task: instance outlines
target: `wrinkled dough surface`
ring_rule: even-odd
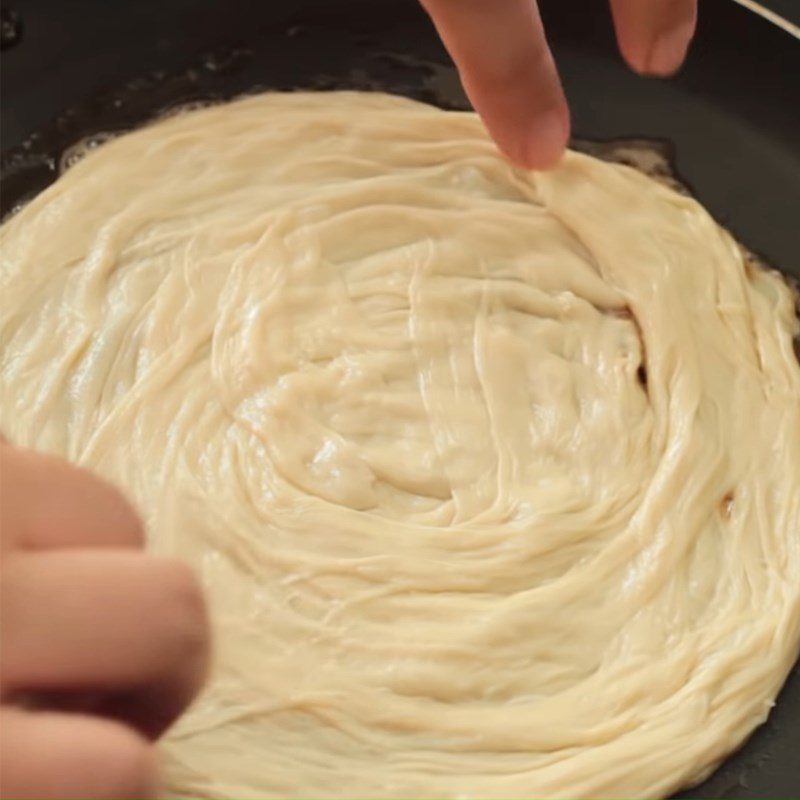
[[[2,228],[2,428],[12,440],[65,455],[120,484],[144,512],[153,549],[185,557],[200,569],[212,604],[217,653],[213,684],[164,742],[169,788],[190,797],[529,797],[660,796],[704,775],[764,719],[796,655],[800,633],[800,373],[790,343],[796,324],[789,289],[775,273],[746,273],[738,247],[699,206],[628,168],[572,153],[550,174],[518,172],[498,157],[477,118],[387,96],[340,93],[258,96],[164,121],[107,144],[73,168]]]

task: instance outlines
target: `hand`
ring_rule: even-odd
[[[18,798],[150,798],[158,792],[154,750],[148,739],[159,735],[192,699],[204,680],[207,663],[207,622],[203,598],[192,573],[183,563],[142,554],[143,530],[135,513],[119,492],[86,472],[59,460],[0,443],[0,796]]]
[[[466,92],[494,139],[507,156],[522,166],[541,169],[552,166],[562,155],[568,141],[570,128],[569,112],[554,61],[548,46],[535,0],[421,0],[458,68]],[[681,66],[695,29],[698,0],[610,0],[619,47],[628,64],[640,74],[665,76],[674,73]]]

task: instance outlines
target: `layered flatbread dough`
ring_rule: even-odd
[[[746,271],[738,247],[698,205],[630,169],[571,153],[549,174],[519,172],[499,157],[477,118],[383,95],[338,93],[258,96],[164,121],[106,144],[65,174],[2,228],[2,428],[13,441],[65,455],[123,486],[145,516],[153,549],[186,557],[202,572],[215,623],[216,664],[212,685],[164,742],[169,790],[182,797],[656,797],[703,777],[765,718],[798,652],[800,636],[800,371],[791,346],[796,324],[790,290],[776,273]]]

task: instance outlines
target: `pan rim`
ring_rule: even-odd
[[[737,4],[755,14],[779,28],[800,41],[800,26],[792,22],[776,12],[766,7],[761,3],[756,0],[734,0]]]

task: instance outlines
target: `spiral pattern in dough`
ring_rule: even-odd
[[[634,171],[573,153],[546,175],[515,170],[498,156],[477,118],[387,96],[334,93],[259,96],[169,119],[110,142],[72,168],[2,228],[2,429],[15,441],[65,455],[119,483],[144,512],[153,549],[188,558],[200,569],[211,600],[218,654],[212,685],[164,743],[171,791],[190,797],[657,797],[703,776],[763,721],[798,652],[800,636],[800,371],[791,346],[797,327],[790,290],[776,273],[746,271],[739,248],[700,206]]]

